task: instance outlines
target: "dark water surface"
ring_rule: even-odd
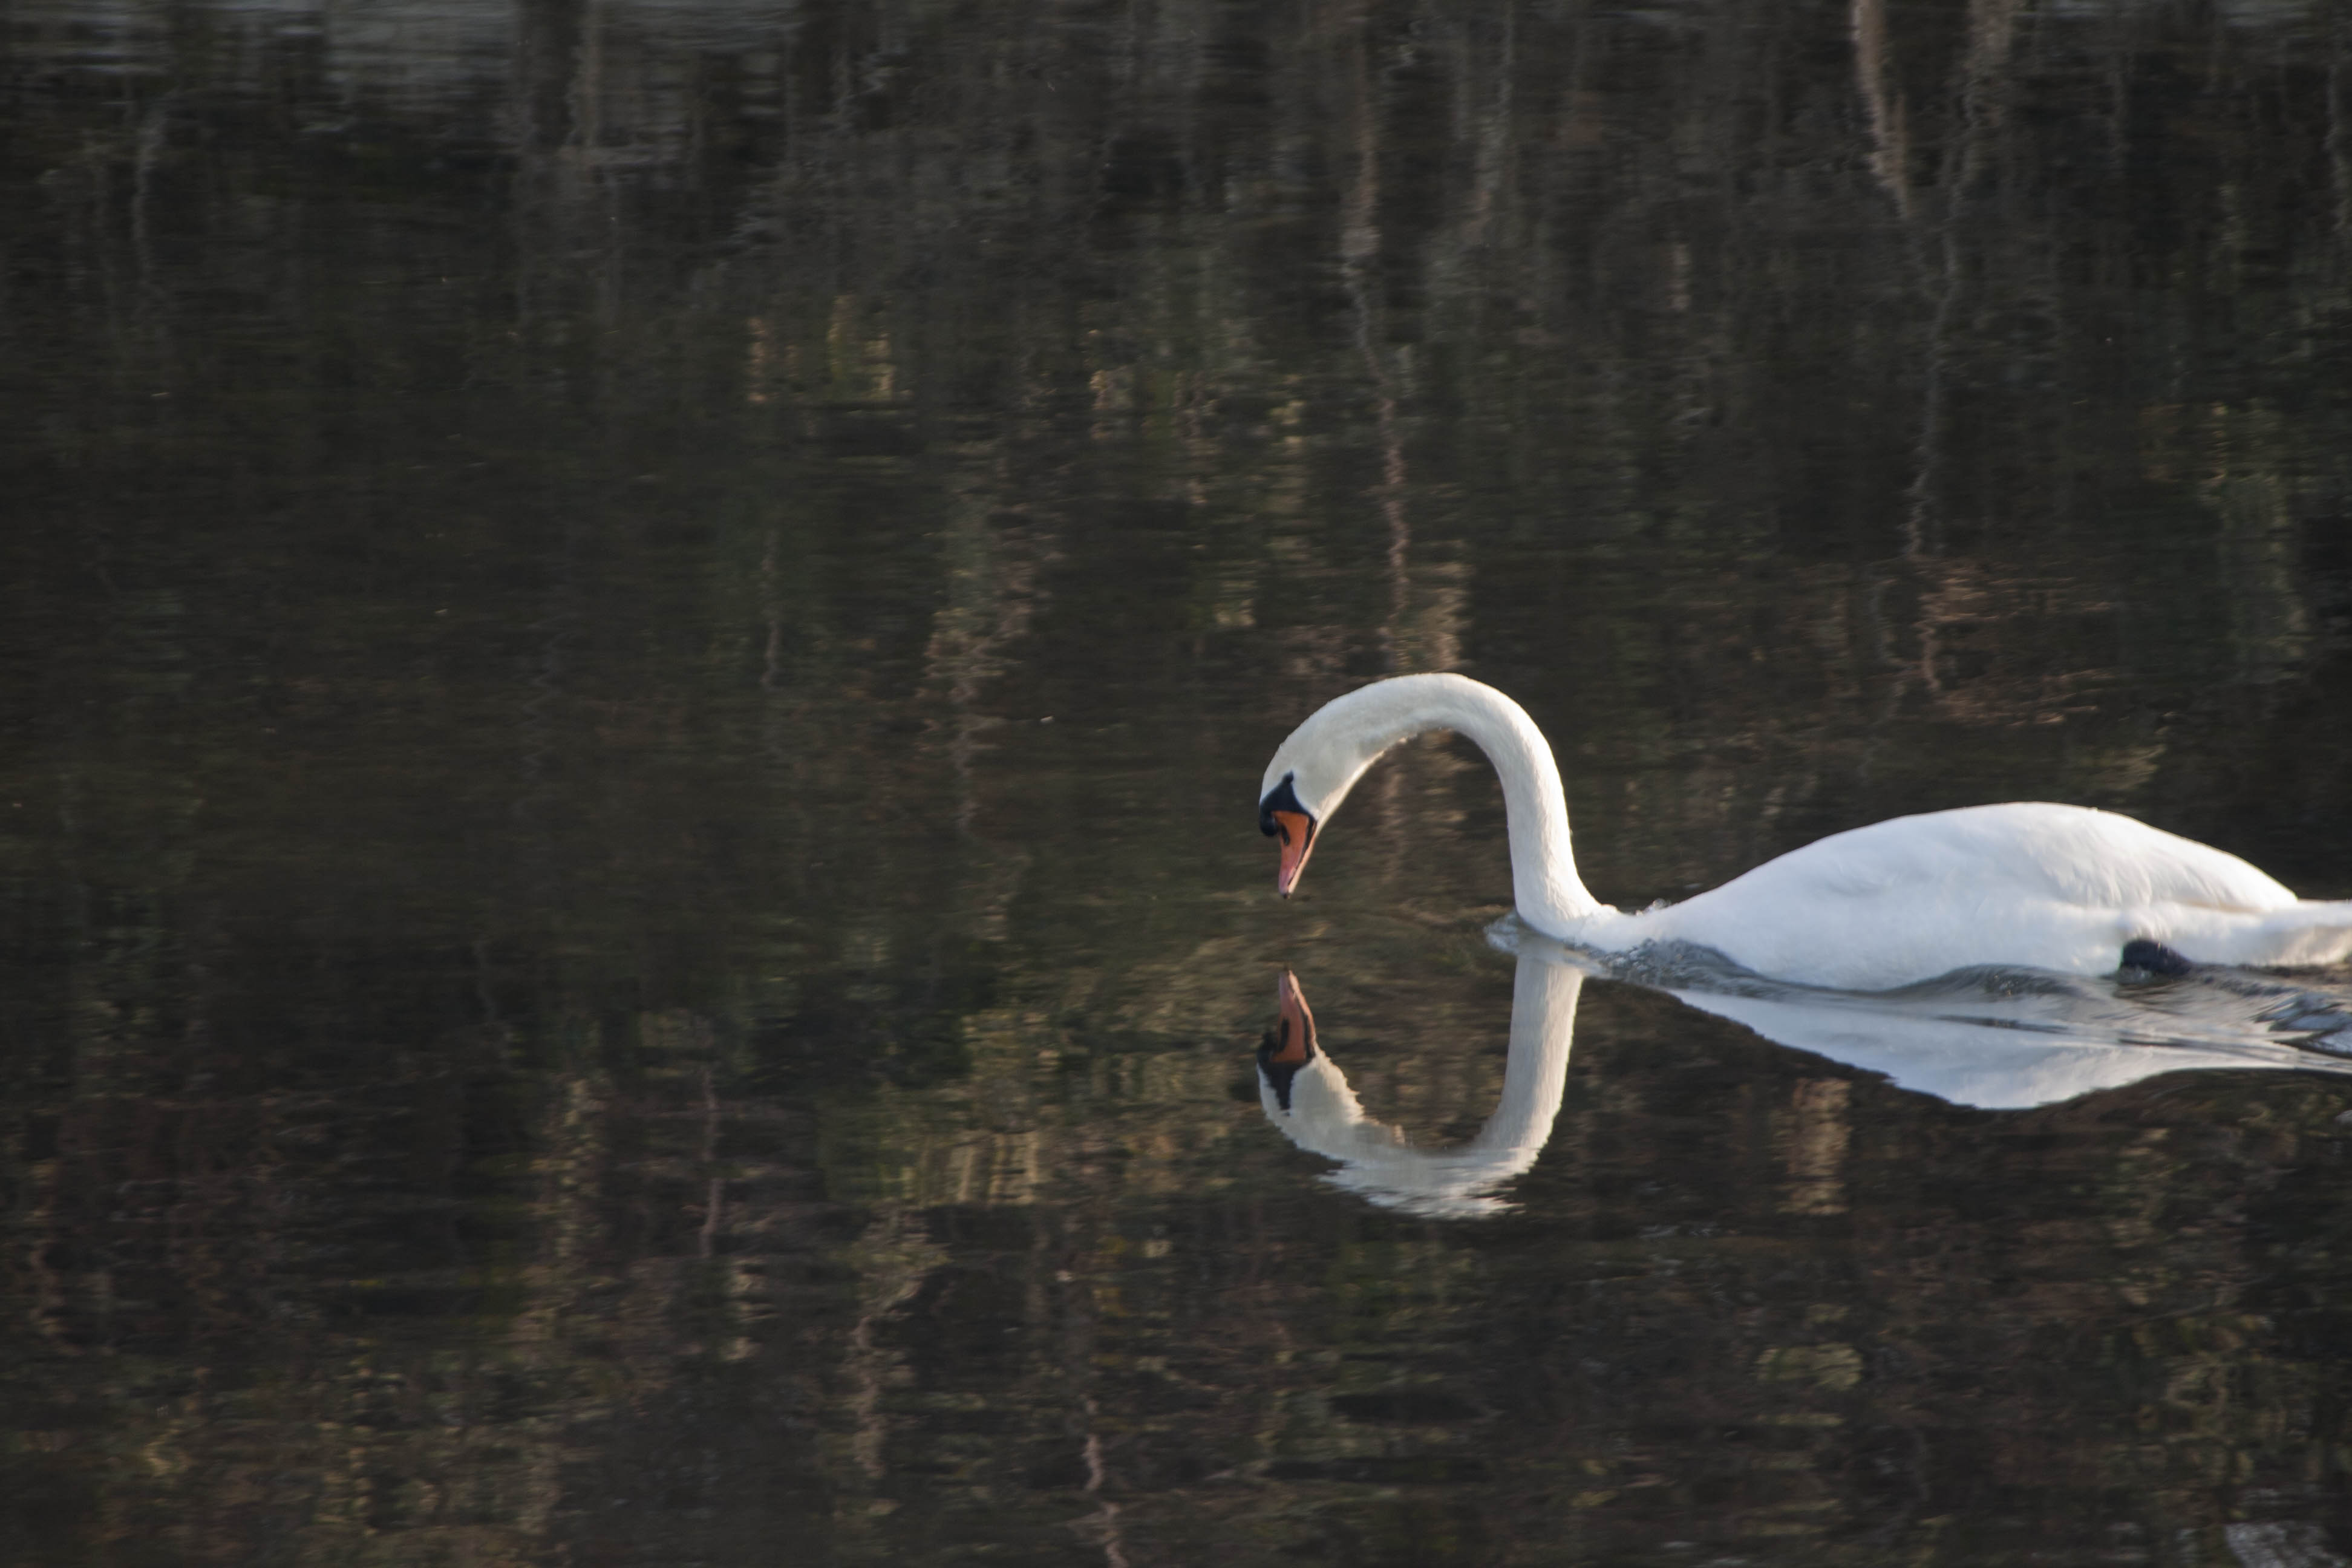
[[[2352,37],[2327,0],[1011,5],[17,3],[0,35],[0,1561],[31,1564],[1767,1563],[2342,1563],[2352,1534],[2352,1080],[2317,1071],[2173,1073],[2028,1110],[1954,1104],[1636,984],[1585,980],[1550,1141],[1473,1219],[1350,1186],[1267,1122],[1251,1058],[1287,965],[1365,1110],[1432,1146],[1472,1137],[1502,1089],[1515,963],[1486,937],[1510,893],[1492,774],[1460,743],[1418,742],[1366,783],[1286,907],[1253,814],[1264,759],[1317,703],[1384,672],[1460,668],[1519,697],[1559,746],[1587,881],[1620,904],[1681,896],[1827,832],[1910,811],[2015,797],[2106,805],[2247,856],[2306,896],[2352,897]],[[2068,1007],[2194,1013],[2206,991],[2099,984]]]

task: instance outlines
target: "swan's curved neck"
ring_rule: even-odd
[[[1328,702],[1279,746],[1265,774],[1259,797],[1265,813],[1287,780],[1293,800],[1319,825],[1325,824],[1372,763],[1386,750],[1418,733],[1438,729],[1456,730],[1482,750],[1498,775],[1506,803],[1516,906],[1525,922],[1554,936],[1574,935],[1592,916],[1612,912],[1584,888],[1573,862],[1564,791],[1550,746],[1531,719],[1516,702],[1491,688],[1458,674],[1434,673],[1401,676],[1373,683]],[[1263,818],[1268,834],[1276,831],[1270,816]]]
[[[1463,734],[1486,754],[1498,776],[1505,800],[1516,905],[1521,918],[1539,930],[1559,935],[1605,908],[1583,885],[1574,864],[1564,790],[1552,750],[1537,725],[1517,703],[1490,688],[1458,677],[1428,679],[1438,682],[1417,707],[1415,731],[1448,727]]]

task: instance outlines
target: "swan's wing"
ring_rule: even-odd
[[[1644,921],[1646,935],[1712,946],[1757,973],[1811,985],[1876,991],[1974,965],[2020,965],[2082,973],[2110,971],[2129,939],[2152,937],[2205,962],[2282,962],[2217,944],[2223,935],[2297,906],[2293,893],[2242,859],[2119,816],[2077,807],[2025,802],[1897,818],[1824,838]]]
[[[2041,901],[2110,911],[2174,905],[2252,914],[2292,907],[2294,894],[2243,859],[2116,814],[2048,803],[2011,803],[1896,818],[1829,837],[1755,869],[1719,890],[1769,897],[1783,910],[1889,893],[1930,894],[1937,888],[1965,888],[1969,901],[1989,911]]]

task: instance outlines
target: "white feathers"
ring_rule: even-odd
[[[1621,953],[1654,940],[1711,946],[1752,972],[1795,984],[1853,990],[1884,990],[1977,965],[2027,966],[2087,975],[2115,971],[2125,942],[2152,940],[2195,962],[2244,965],[2326,964],[2352,958],[2352,902],[2305,901],[2240,858],[2112,813],[2049,803],[2000,804],[1887,820],[1820,840],[1680,903],[1629,915],[1592,899],[1575,871],[1563,791],[1549,743],[1517,704],[1481,682],[1443,674],[1397,677],[1333,700],[1286,739],[1267,771],[1262,795],[1287,778],[1320,832],[1364,771],[1388,747],[1429,729],[1455,729],[1477,744],[1496,767],[1506,798],[1517,911],[1532,928],[1589,950]]]

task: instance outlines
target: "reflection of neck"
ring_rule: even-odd
[[[1503,1089],[1496,1109],[1467,1147],[1473,1150],[1528,1150],[1531,1157],[1548,1140],[1563,1096],[1575,1012],[1584,977],[1579,970],[1524,955],[1518,960],[1515,980],[1511,1029]]]
[[[1261,1102],[1267,1115],[1296,1144],[1341,1163],[1328,1179],[1384,1205],[1440,1215],[1467,1216],[1507,1207],[1490,1190],[1532,1166],[1549,1137],[1562,1100],[1582,973],[1571,967],[1524,953],[1518,958],[1505,1080],[1496,1108],[1472,1140],[1450,1150],[1410,1147],[1401,1131],[1366,1116],[1345,1077],[1328,1054],[1318,1050],[1291,1080],[1289,1109],[1279,1107],[1272,1085],[1262,1083]]]

